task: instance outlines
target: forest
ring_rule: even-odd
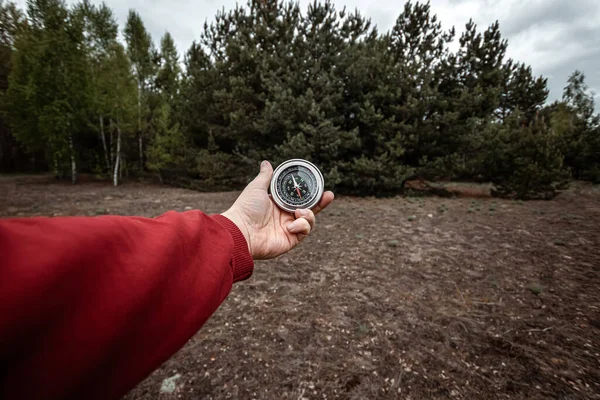
[[[131,10],[122,30],[110,8],[86,0],[70,7],[62,0],[28,0],[26,10],[0,0],[0,172],[53,172],[57,178],[73,180],[85,173],[119,184],[120,179],[152,176],[169,183],[205,190],[238,189],[254,175],[261,160],[267,159],[276,164],[291,157],[313,160],[323,171],[327,186],[341,193],[361,195],[388,195],[402,192],[406,179],[457,180],[494,183],[496,195],[524,198],[551,198],[572,179],[600,182],[600,119],[583,71],[574,71],[565,84],[562,100],[548,103],[547,79],[533,74],[531,67],[506,56],[508,43],[502,36],[499,22],[483,29],[470,20],[460,29],[445,30],[428,3],[407,1],[391,30],[383,33],[358,11],[339,10],[329,1],[315,1],[303,10],[297,2],[251,0],[244,6],[219,12],[212,21],[204,22],[203,33],[181,55],[169,33],[155,43],[138,12]]]

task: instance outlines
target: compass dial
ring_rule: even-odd
[[[318,203],[323,194],[323,180],[322,175],[318,169],[312,164],[304,160],[290,160],[279,166],[275,172],[271,184],[271,192],[274,200],[279,207],[287,211],[293,211],[300,208],[311,208]]]

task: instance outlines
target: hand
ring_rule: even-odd
[[[329,205],[334,200],[334,194],[330,192],[325,192],[320,202],[311,210],[297,210],[294,214],[284,211],[277,207],[268,194],[268,190],[273,173],[273,169],[269,161],[262,161],[260,173],[245,189],[231,208],[222,215],[234,222],[245,236],[252,257],[256,260],[263,260],[277,257],[289,251],[295,247],[315,228],[315,216]]]

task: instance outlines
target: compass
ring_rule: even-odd
[[[324,192],[324,182],[323,175],[315,165],[305,160],[299,159],[292,159],[285,162],[278,166],[274,173],[270,186],[273,201],[282,209],[289,212],[293,212],[298,209],[309,209],[318,204],[322,197]]]

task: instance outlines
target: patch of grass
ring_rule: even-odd
[[[107,210],[102,208],[99,208],[95,210],[94,214],[97,215],[104,215],[108,214],[108,211]]]
[[[390,247],[394,248],[398,247],[399,243],[397,240],[391,240],[387,242],[387,245]]]
[[[444,204],[443,204],[437,208],[440,213],[444,213],[449,210],[448,209],[446,205]]]
[[[489,216],[494,216],[495,215],[494,211],[490,211],[489,214]]]
[[[531,284],[528,286],[528,290],[533,294],[537,296],[538,296],[543,292],[543,288],[538,284]]]
[[[364,239],[365,236],[362,234],[357,234],[356,233],[355,238],[360,239]]]
[[[473,213],[474,211],[474,209],[472,208],[470,208],[466,211],[469,213]]]
[[[496,207],[495,205],[491,205],[489,208],[490,213],[491,212],[496,211]]]
[[[481,212],[481,206],[478,206],[474,209],[479,212],[480,210]]]
[[[559,246],[567,246],[567,244],[564,240],[560,239],[558,239],[554,241],[554,245]]]
[[[368,334],[370,330],[367,324],[361,324],[357,327],[356,334],[359,337],[357,338],[361,338]]]
[[[412,222],[412,221],[416,220],[416,216],[412,215],[407,217],[408,221]]]

